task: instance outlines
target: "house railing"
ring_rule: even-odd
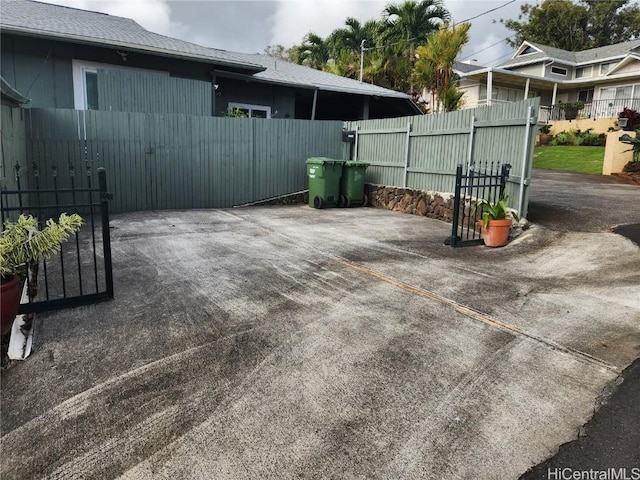
[[[577,111],[577,118],[582,119],[587,118],[591,119],[606,118],[617,118],[619,112],[626,108],[640,110],[640,98],[628,98],[624,99],[598,100],[589,103],[585,103],[583,108]],[[540,106],[541,112],[539,116],[539,121],[546,123],[546,122],[556,120],[563,120],[568,119],[566,110],[561,108],[559,104],[551,106]]]

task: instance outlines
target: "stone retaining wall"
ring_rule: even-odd
[[[454,203],[454,195],[450,193],[417,190],[399,187],[389,187],[381,185],[367,184],[365,187],[366,193],[369,199],[369,204],[373,207],[380,208],[442,220],[452,223]]]

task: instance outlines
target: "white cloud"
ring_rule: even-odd
[[[50,0],[40,0],[45,2],[86,10],[96,11],[122,17],[131,18],[148,30],[159,33],[176,37],[180,37],[187,30],[185,26],[171,20],[171,10],[167,0]]]
[[[380,18],[381,12],[389,1],[379,0],[370,0],[364,1],[352,0],[280,0],[277,2],[277,10],[273,17],[272,38],[272,44],[281,44],[287,47],[301,42],[304,35],[311,31],[321,36],[325,37],[335,29],[343,26],[347,17],[353,17],[364,23],[367,20]]]

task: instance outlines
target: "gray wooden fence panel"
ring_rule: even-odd
[[[165,75],[105,69],[98,69],[98,99],[99,109],[105,111],[122,111],[152,113],[175,113],[200,116],[210,115],[212,106],[212,84],[208,82],[172,77]]]
[[[109,188],[115,197],[110,208],[116,212],[158,209],[214,208],[231,206],[303,190],[307,185],[305,159],[312,156],[340,157],[342,152],[341,122],[319,122],[278,119],[271,120],[189,116],[185,115],[43,109],[31,109],[25,112],[29,160],[40,167],[42,187],[52,187],[51,170],[54,166],[61,170],[59,188],[68,188],[67,170],[72,166],[84,187],[88,181],[96,182],[97,167],[106,167]]]
[[[20,176],[21,185],[28,186],[27,154],[26,147],[26,132],[24,111],[19,108],[15,108],[5,105],[0,105],[0,177],[1,187],[10,190],[16,188],[16,171],[15,166],[19,165],[18,175]],[[3,199],[7,207],[13,207],[18,206],[18,199],[12,196]],[[10,215],[10,219],[15,219],[16,215]],[[27,195],[22,198],[27,202]]]
[[[345,129],[358,130],[357,159],[371,164],[367,172],[366,181],[373,183],[452,193],[455,187],[455,171],[458,164],[466,165],[470,161],[509,163],[513,166],[507,190],[514,198],[512,206],[522,205],[522,215],[526,216],[528,200],[528,190],[525,185],[522,201],[520,197],[520,184],[522,176],[529,182],[536,130],[535,123],[539,106],[539,98],[504,105],[465,110],[443,114],[388,119],[345,122]],[[474,144],[470,155],[470,141]],[[407,132],[409,124],[411,131]]]

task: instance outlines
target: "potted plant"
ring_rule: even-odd
[[[565,120],[571,120],[576,119],[579,111],[583,109],[585,104],[581,100],[576,102],[560,102],[559,105],[560,109],[564,110],[565,114]]]
[[[636,127],[640,126],[640,113],[636,110],[625,107],[618,115],[618,126],[626,131],[633,131]]]
[[[47,220],[44,229],[38,230],[38,221],[32,216],[20,215],[16,222],[6,221],[0,236],[0,305],[1,313],[0,334],[5,335],[10,329],[19,307],[21,288],[21,278],[28,263],[50,258],[53,254],[59,252],[62,243],[79,230],[84,221],[78,214],[68,215],[62,213],[57,223],[52,219]]]
[[[477,201],[476,206],[482,207],[482,219],[477,222],[482,229],[482,235],[485,245],[489,247],[501,247],[507,244],[508,239],[512,223],[512,218],[519,222],[518,215],[509,209],[508,202],[510,196],[506,195],[500,197],[497,201],[493,202],[490,195],[488,200],[482,199]]]
[[[539,139],[540,146],[541,145],[548,145],[553,136],[550,133],[552,126],[548,124],[545,124],[539,127],[540,134]]]

